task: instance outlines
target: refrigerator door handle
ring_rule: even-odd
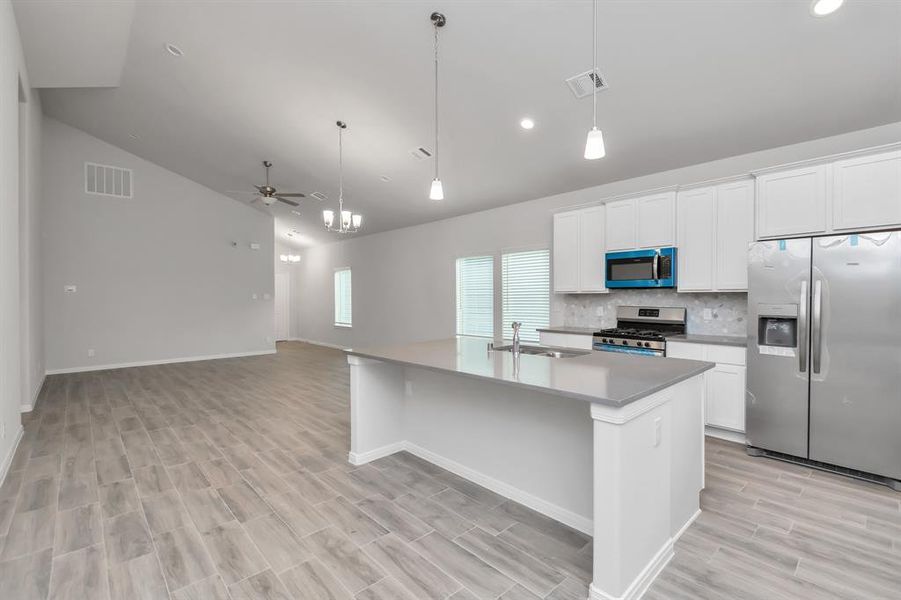
[[[817,279],[814,283],[812,313],[812,372],[819,375],[821,368],[821,357],[822,335],[821,329],[822,321],[822,281]]]
[[[798,319],[799,328],[798,335],[798,345],[799,369],[802,373],[807,371],[808,326],[807,310],[808,298],[808,283],[805,279],[801,284]]]

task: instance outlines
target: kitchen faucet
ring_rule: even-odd
[[[520,328],[523,323],[515,321],[511,325],[513,329],[513,335],[512,352],[514,356],[518,356],[520,353]]]

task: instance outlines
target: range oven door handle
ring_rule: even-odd
[[[812,370],[814,374],[819,374],[821,370],[822,339],[822,281],[818,279],[814,283],[812,310],[812,330],[811,334],[812,358]]]
[[[807,371],[808,327],[808,318],[807,314],[808,298],[808,280],[801,281],[801,288],[799,302],[798,325],[798,346],[799,368],[802,373]]]

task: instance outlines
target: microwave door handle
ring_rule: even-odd
[[[798,345],[799,367],[801,373],[806,372],[807,368],[808,329],[807,307],[808,305],[808,283],[805,279],[801,284],[799,303],[798,324],[799,328],[798,335]]]
[[[659,278],[659,271],[658,264],[660,257],[659,253],[655,252],[655,254],[652,260],[652,279],[656,282]]]

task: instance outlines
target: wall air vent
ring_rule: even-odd
[[[576,98],[583,98],[591,96],[595,87],[598,92],[608,89],[608,83],[601,73],[597,70],[589,70],[566,79],[565,82]]]
[[[327,200],[327,195],[321,192],[313,192],[310,196],[320,201],[324,201]]]
[[[90,194],[129,199],[133,198],[133,171],[130,169],[85,162],[85,192]]]
[[[413,157],[419,160],[424,160],[432,157],[433,153],[428,149],[424,147],[418,147],[410,151]]]

